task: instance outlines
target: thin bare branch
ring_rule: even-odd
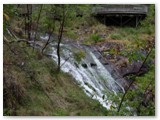
[[[125,97],[125,96],[132,85],[135,81],[134,79],[130,84],[126,91],[122,97],[121,101],[118,108],[117,112],[119,112]],[[143,62],[137,73],[134,75],[138,75],[138,74],[142,68],[143,66],[146,62],[148,58],[152,51],[153,47],[154,49],[154,43],[152,47],[152,48],[151,48]],[[130,75],[132,74],[129,74],[126,76]],[[124,76],[123,75],[123,77],[124,77]]]

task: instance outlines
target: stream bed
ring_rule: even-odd
[[[73,44],[61,44],[61,70],[64,72],[71,74],[75,79],[77,83],[84,91],[87,95],[93,99],[98,100],[105,108],[110,109],[111,105],[114,106],[116,105],[112,102],[112,101],[108,99],[107,94],[112,92],[115,96],[117,93],[118,92],[125,92],[124,88],[123,87],[119,82],[114,79],[110,73],[106,68],[96,56],[92,51],[92,48],[86,46],[75,44],[71,43]],[[56,47],[57,45],[52,43],[51,46],[51,52],[49,53],[53,60],[57,63],[57,51]],[[80,49],[84,51],[85,53],[85,58],[82,58],[80,62],[76,61],[76,60],[74,57],[74,52],[80,50]]]

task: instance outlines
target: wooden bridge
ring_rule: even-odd
[[[142,19],[144,19],[147,14],[149,9],[149,5],[137,5],[133,4],[135,5],[101,5],[93,7],[92,11],[92,15],[96,17],[98,19],[103,23],[107,25],[115,25],[124,26],[126,25],[133,26],[137,27]]]

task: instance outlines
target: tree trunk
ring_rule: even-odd
[[[59,32],[58,39],[57,50],[58,62],[57,73],[61,72],[60,71],[60,45],[62,38],[64,25],[65,19],[65,13],[64,4],[63,7],[63,13],[62,20],[60,24]]]
[[[31,24],[32,20],[30,16],[30,12],[32,15],[32,4],[31,7],[31,12],[29,9],[29,5],[27,3],[27,17],[28,21],[27,22],[28,34],[28,38],[30,41],[31,37],[30,39],[31,29]]]
[[[43,54],[45,49],[49,43],[50,39],[51,36],[54,30],[54,27],[49,35],[49,37],[45,45],[42,49],[42,54]]]
[[[25,14],[24,18],[25,16],[25,36],[26,34],[27,29],[27,25],[26,18],[27,16]]]
[[[38,29],[39,21],[41,14],[43,6],[44,5],[41,5],[40,10],[38,16],[36,25],[35,38],[36,40],[36,37]]]
[[[37,20],[35,32],[34,41],[34,43],[33,52],[35,47],[35,42],[38,29],[39,22],[40,16],[42,11],[43,5],[41,5],[40,9]]]
[[[32,4],[30,10],[30,16],[29,14],[30,20],[30,26],[29,31],[30,29],[30,36],[32,32]]]

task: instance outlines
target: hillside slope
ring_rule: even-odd
[[[35,49],[34,53],[32,48],[21,43],[14,42],[11,46],[6,42],[4,42],[4,68],[3,72],[4,76],[4,89],[3,87],[4,94],[3,99],[4,97],[4,115],[62,115],[106,115],[107,113],[106,109],[101,106],[98,102],[93,100],[87,96],[82,90],[75,82],[71,76],[67,74],[62,72],[58,75],[55,74],[56,66],[51,58],[43,57],[40,52]]]

